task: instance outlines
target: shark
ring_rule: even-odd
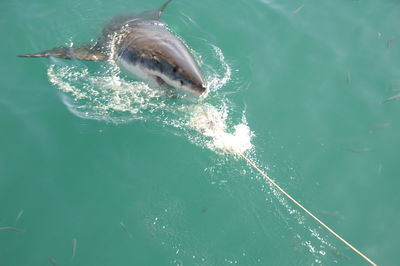
[[[35,58],[42,57],[54,57],[66,59],[70,59],[94,61],[110,61],[114,62],[125,72],[135,77],[148,82],[153,85],[190,93],[197,96],[205,95],[207,90],[207,86],[204,80],[203,75],[198,64],[184,42],[170,31],[167,24],[160,20],[161,16],[171,0],[167,0],[160,8],[139,13],[124,14],[116,16],[102,29],[102,34],[95,43],[89,43],[74,47],[58,47],[38,53],[25,54],[17,55],[20,57]]]

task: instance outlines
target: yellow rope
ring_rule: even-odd
[[[375,263],[365,255],[353,246],[334,231],[314,215],[298,202],[293,198],[284,190],[269,177],[259,168],[257,166],[255,163],[242,153],[238,153],[245,161],[255,169],[269,182],[283,194],[300,208],[312,218],[325,228],[337,238],[359,255],[372,265],[376,266],[377,264]]]

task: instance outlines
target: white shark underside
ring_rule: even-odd
[[[114,61],[123,69],[129,73],[139,78],[161,86],[174,88],[200,95],[206,91],[206,87],[200,70],[196,62],[183,42],[169,31],[166,24],[160,21],[159,19],[163,11],[170,1],[169,0],[160,8],[153,11],[149,11],[139,14],[124,15],[115,17],[103,30],[103,34],[95,45],[89,44],[78,47],[59,47],[39,53],[20,55],[22,57],[48,57],[52,56],[61,58],[97,61]]]

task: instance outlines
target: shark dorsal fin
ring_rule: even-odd
[[[132,21],[141,20],[159,20],[163,12],[167,6],[171,1],[172,0],[168,0],[159,8],[154,10],[150,10],[139,13],[124,14],[113,17],[111,21],[104,27],[103,31],[103,35],[107,35],[108,33],[112,32],[116,29],[121,28],[121,26]]]
[[[156,14],[155,18],[157,19],[161,19],[160,18],[164,10],[171,1],[172,0],[168,0],[157,10],[156,9],[155,16]]]
[[[141,13],[137,14],[132,14],[131,17],[133,18],[137,18],[150,19],[159,20],[163,12],[168,5],[171,1],[172,0],[167,0],[161,7],[155,10],[151,10],[145,11]]]

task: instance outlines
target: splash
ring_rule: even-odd
[[[243,116],[243,123],[239,124],[233,126],[233,132],[229,133],[226,122],[228,118],[228,111],[226,106],[223,106],[221,111],[211,105],[203,104],[195,107],[192,113],[189,124],[193,128],[205,136],[211,138],[211,141],[206,142],[207,147],[213,150],[221,151],[234,154],[241,153],[252,148],[251,139],[253,135],[245,120],[245,116]]]
[[[50,65],[47,72],[50,82],[63,92],[62,97],[63,102],[74,115],[86,119],[93,119],[116,123],[125,123],[135,120],[142,120],[156,123],[173,128],[175,133],[181,135],[186,135],[190,141],[197,145],[208,148],[219,153],[234,153],[243,152],[252,148],[251,139],[253,134],[247,124],[244,111],[240,121],[233,123],[235,118],[229,116],[231,105],[220,89],[228,84],[231,79],[232,72],[230,67],[225,61],[222,51],[217,46],[209,45],[212,56],[216,61],[211,64],[205,64],[200,56],[193,51],[201,66],[204,70],[207,82],[210,88],[208,97],[195,102],[188,101],[183,99],[169,99],[163,90],[149,87],[146,83],[132,80],[124,76],[113,62],[108,62],[100,67],[101,69],[93,72],[89,67],[83,64],[66,65],[57,63]]]

